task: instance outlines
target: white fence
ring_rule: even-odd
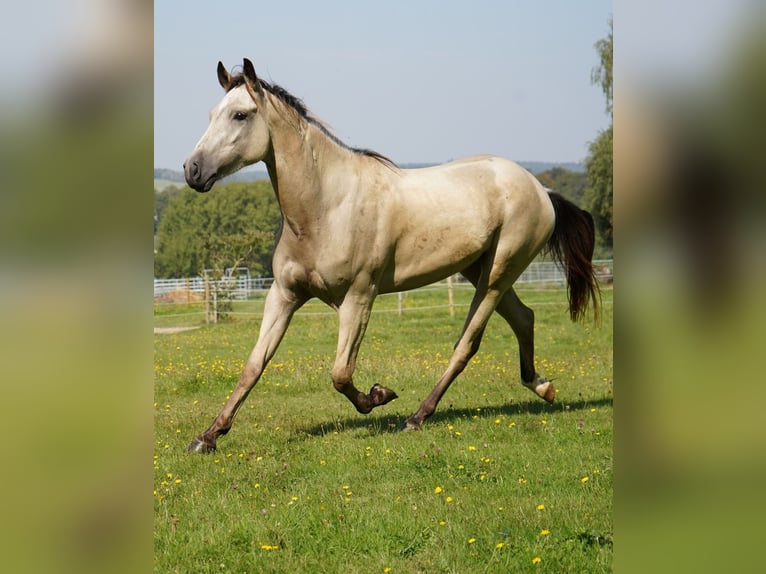
[[[224,277],[218,284],[218,291],[226,292],[231,299],[246,299],[251,295],[268,289],[274,279],[263,277],[251,277],[247,275],[241,275],[237,277]],[[566,279],[563,271],[556,263],[544,261],[534,261],[523,273],[516,283],[525,284],[563,284]],[[201,277],[176,279],[154,279],[154,297],[158,299],[173,293],[197,293],[204,297],[205,293],[205,278]],[[597,260],[593,262],[600,280],[611,283],[613,272],[613,260]],[[456,282],[464,282],[462,276],[456,276]]]

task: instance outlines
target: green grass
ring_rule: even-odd
[[[563,289],[520,291],[521,298],[536,311],[537,370],[554,380],[559,394],[551,407],[519,385],[517,346],[508,326],[497,316],[490,322],[480,352],[453,385],[421,432],[400,433],[396,430],[426,396],[442,372],[461,327],[471,291],[456,290],[457,315],[449,317],[445,289],[416,291],[405,296],[405,314],[396,314],[396,296],[379,298],[360,355],[354,382],[363,389],[377,382],[396,390],[400,398],[367,416],[359,415],[345,398],[334,391],[329,376],[335,353],[337,322],[333,312],[314,302],[298,312],[276,356],[243,407],[230,434],[220,439],[214,455],[191,455],[184,451],[190,439],[208,426],[233,388],[256,337],[262,298],[239,304],[228,322],[181,333],[155,336],[155,572],[321,572],[325,573],[478,572],[608,572],[612,563],[612,290],[605,290],[602,326],[570,323]],[[168,326],[172,314],[159,308],[155,324]]]

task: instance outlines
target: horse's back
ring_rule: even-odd
[[[533,257],[546,241],[553,227],[553,211],[545,190],[529,172],[514,162],[495,156],[475,156],[432,167],[401,171],[396,189],[397,201],[392,204],[391,220],[395,228],[396,254],[391,279],[391,289],[412,288],[463,270],[491,249],[499,250],[502,256],[510,257],[519,251],[523,260]]]
[[[552,228],[554,220],[553,210],[546,190],[531,173],[515,162],[502,157],[484,155],[465,158],[437,166],[412,170],[404,170],[401,180],[402,208],[406,209],[408,218],[423,218],[438,226],[440,221],[452,227],[457,219],[461,226],[475,230],[480,234],[508,225],[516,227],[544,228],[543,235],[547,235]]]

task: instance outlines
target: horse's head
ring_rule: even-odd
[[[207,192],[217,180],[246,166],[262,160],[268,152],[270,145],[270,137],[268,125],[263,113],[266,101],[264,91],[257,77],[252,63],[244,58],[242,75],[231,76],[220,61],[217,70],[219,82],[226,92],[225,96],[211,112],[209,126],[184,164],[185,177],[189,186],[200,192]]]

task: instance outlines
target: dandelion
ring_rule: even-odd
[[[468,447],[468,451],[475,451],[476,449],[476,447],[472,445],[471,445],[469,446]]]
[[[474,538],[469,538],[468,540],[468,544],[474,544],[476,541],[476,539]]]
[[[545,509],[545,508],[544,504],[540,504],[535,508],[539,511],[541,511]]]
[[[179,484],[183,481],[179,478],[178,478],[174,480],[175,484]]]
[[[439,525],[442,526],[446,526],[447,522],[443,520],[439,522]],[[156,491],[155,492],[156,494]]]
[[[435,494],[439,494],[443,492],[443,490],[441,486],[436,486],[434,490],[434,491]]]
[[[588,482],[590,477],[586,476],[580,479],[580,480],[582,484],[584,484]]]
[[[447,496],[446,498],[446,502],[449,503],[453,502],[453,498],[451,496]]]
[[[385,567],[383,571],[384,573],[388,573],[392,571],[392,568],[390,567]]]
[[[544,529],[540,531],[540,536],[548,536],[550,533],[551,532],[547,529]]]
[[[278,550],[280,546],[276,545],[261,544],[261,549],[268,551],[274,550]]]
[[[504,547],[504,543],[502,542],[498,542],[495,546],[495,548],[499,550],[500,549]]]
[[[539,564],[541,562],[541,558],[538,556],[537,556],[532,559],[532,564],[535,565]]]

